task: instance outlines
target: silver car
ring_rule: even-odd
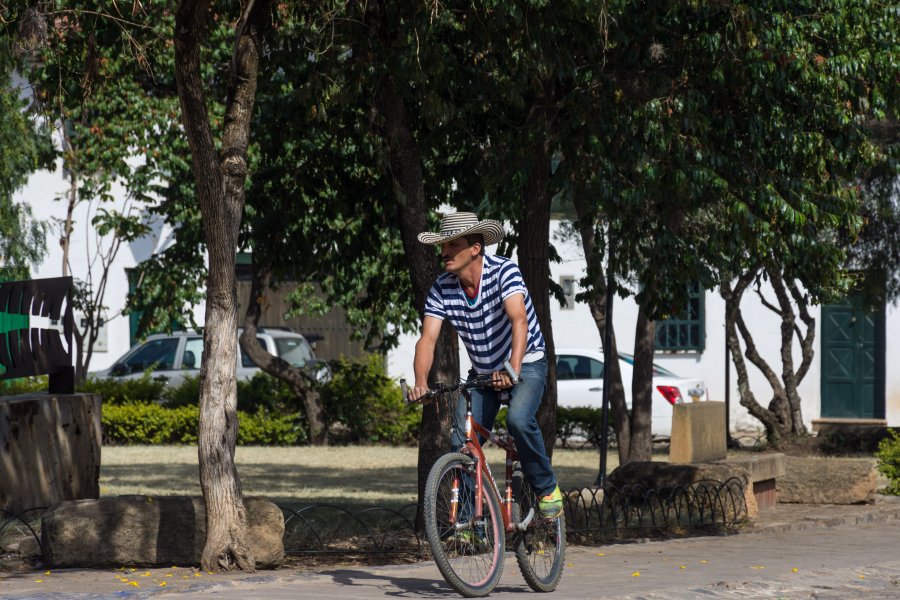
[[[601,408],[602,401],[604,357],[602,351],[589,349],[556,348],[558,406],[566,407],[586,407]],[[651,434],[657,438],[670,438],[673,406],[678,403],[708,400],[708,392],[703,379],[683,378],[654,363],[652,385],[653,389]],[[619,353],[619,362],[627,405],[630,410],[632,404],[631,385],[634,359],[631,355]]]
[[[153,378],[165,379],[167,385],[178,386],[189,376],[196,377],[199,373],[203,351],[203,336],[195,331],[180,331],[169,334],[152,334],[143,342],[133,347],[108,369],[91,373],[90,377],[103,378],[136,379],[142,377],[145,371],[151,368]],[[284,330],[260,328],[257,333],[257,339],[261,346],[270,353],[281,358],[293,366],[308,369],[319,382],[329,381],[331,373],[327,363],[316,358],[312,348],[302,334]],[[249,379],[261,371],[238,346],[237,379]]]

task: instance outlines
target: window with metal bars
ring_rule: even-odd
[[[705,291],[698,282],[689,286],[685,309],[675,316],[657,321],[656,329],[655,351],[660,352],[691,352],[702,353],[705,348]]]

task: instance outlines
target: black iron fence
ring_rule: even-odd
[[[573,488],[566,493],[567,501],[565,509],[568,539],[573,543],[605,543],[644,537],[665,537],[730,532],[748,518],[744,487],[740,479],[732,478],[726,481],[700,481],[686,486],[646,489],[640,486],[626,486],[622,488]],[[378,507],[354,511],[334,505],[318,504],[297,509],[282,507],[285,519],[284,545],[287,556],[342,556],[377,555],[383,557],[421,558],[426,556],[427,545],[415,530],[416,504],[409,504],[398,510]],[[40,518],[45,508],[34,508],[17,514],[0,510],[0,557],[20,556],[24,559],[39,560],[41,555]]]

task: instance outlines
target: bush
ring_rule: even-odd
[[[890,495],[895,495],[900,496],[900,434],[895,430],[890,430],[890,436],[882,440],[875,455],[879,460],[877,469],[889,479],[889,483],[884,492]]]
[[[47,392],[49,385],[47,375],[38,376],[26,377],[0,381],[0,394],[4,395],[12,395],[30,393]]]
[[[255,413],[260,410],[283,413],[288,412],[299,412],[302,408],[302,401],[296,397],[290,386],[285,382],[262,371],[257,373],[249,380],[240,380],[237,387],[238,407],[245,412]]]
[[[161,398],[163,406],[171,408],[175,408],[184,406],[199,407],[199,377],[187,376],[182,383],[174,387],[167,387],[162,391]]]
[[[164,444],[191,445],[197,443],[199,424],[199,408],[195,406],[185,406],[174,408],[167,408],[154,403],[115,405],[104,406],[101,419],[103,444]],[[252,414],[238,411],[239,431],[238,443],[244,445],[262,445],[285,446],[303,443],[307,436],[300,425],[300,414],[274,415],[260,411]]]
[[[160,401],[164,396],[165,384],[161,381],[153,378],[152,372],[148,370],[139,379],[88,379],[77,387],[77,392],[94,393],[102,396],[104,406],[115,405],[140,404]]]
[[[385,375],[383,359],[377,355],[370,355],[367,359],[357,362],[340,359],[332,363],[333,379],[321,389],[322,398],[332,441],[342,443],[377,442],[391,444],[410,444],[415,442],[421,418],[421,411],[408,408],[402,399],[399,386]],[[339,423],[343,428],[332,427]]]
[[[597,408],[581,407],[570,408],[558,407],[556,415],[557,437],[564,447],[568,447],[571,443],[584,441],[598,447],[601,441],[602,425],[602,409]],[[611,428],[612,422],[612,411],[610,410],[608,425],[610,429],[610,441],[614,441],[614,435]]]

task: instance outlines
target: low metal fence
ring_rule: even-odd
[[[684,536],[734,531],[747,517],[744,485],[737,477],[722,482],[709,480],[681,486],[647,489],[637,485],[619,488],[573,488],[567,491],[565,509],[568,540],[572,543],[605,543],[642,537]],[[285,518],[284,547],[287,556],[323,556],[376,555],[384,557],[421,558],[426,556],[427,545],[415,529],[416,505],[410,504],[398,509],[375,507],[354,511],[336,505],[318,504],[297,509],[281,506]],[[45,509],[38,507],[15,514],[0,509],[0,558],[18,556],[38,561],[43,553],[40,532],[40,518]]]

